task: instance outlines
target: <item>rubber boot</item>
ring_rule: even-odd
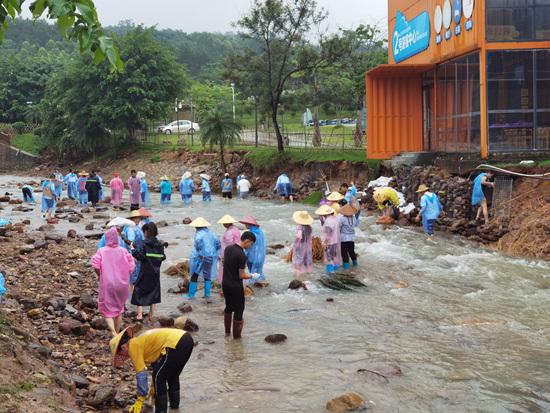
[[[191,299],[195,298],[196,292],[197,292],[198,284],[197,282],[190,282],[188,292],[188,298]]]
[[[225,332],[226,336],[229,336],[231,333],[232,317],[232,313],[224,313],[224,320]]]
[[[326,267],[326,271],[328,274],[332,274],[334,271],[335,270],[333,265],[331,264],[327,264]]]
[[[168,397],[165,393],[164,395],[155,395],[155,413],[167,413],[168,407]]]
[[[352,266],[354,267],[358,267],[358,262],[359,261],[355,260],[353,261],[352,262]]]
[[[212,282],[208,280],[205,280],[204,289],[204,298],[210,298],[211,294],[211,292]]]
[[[169,399],[170,409],[177,410],[179,410],[180,402],[180,391],[175,391],[177,392],[170,392],[168,396],[169,396]]]
[[[241,321],[235,320],[233,322],[233,338],[236,339],[241,339],[242,331],[244,323],[244,320],[239,320]]]
[[[348,270],[350,269],[350,265],[349,262],[345,262],[344,264],[343,262],[343,268],[344,270]]]

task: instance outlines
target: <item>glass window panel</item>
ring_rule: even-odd
[[[488,87],[489,110],[524,110],[533,108],[533,99],[534,95],[533,86],[533,55],[532,51],[524,51],[520,52],[489,52]]]
[[[540,40],[546,40],[550,39],[550,5],[545,7],[537,7],[535,15],[535,39]]]
[[[523,7],[532,6],[533,4],[533,0],[487,0],[486,5],[487,3],[487,7]]]
[[[522,150],[531,150],[533,145],[534,117],[533,112],[523,113],[513,112],[515,113],[489,113],[489,151],[501,151],[499,152]]]
[[[537,111],[537,127],[536,136],[535,149],[544,150],[550,150],[550,111]]]
[[[513,8],[487,8],[487,39],[490,41],[507,41],[530,40],[534,38],[533,30],[534,26],[534,9],[531,7],[515,7]]]

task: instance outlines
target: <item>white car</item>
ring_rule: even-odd
[[[198,123],[195,123],[188,120],[182,120],[178,121],[175,121],[165,126],[161,126],[159,129],[160,133],[169,134],[175,133],[173,134],[182,133],[189,133],[193,128],[193,132],[197,132],[201,129]]]

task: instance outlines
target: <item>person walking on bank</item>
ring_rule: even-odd
[[[42,191],[42,199],[41,208],[45,218],[48,220],[52,218],[52,215],[55,211],[55,205],[57,197],[55,182],[55,175],[51,174],[49,179],[47,179],[43,182],[41,187]]]
[[[181,180],[179,184],[179,189],[183,203],[187,205],[191,204],[192,200],[193,191],[195,190],[195,186],[193,180],[191,179],[192,175],[190,172],[185,172],[183,175]]]
[[[138,306],[138,310],[137,319],[143,318],[142,307],[146,306],[150,306],[150,311],[148,316],[149,322],[153,321],[156,305],[161,302],[160,268],[162,263],[166,258],[164,250],[164,245],[157,239],[158,233],[158,229],[154,223],[150,223],[143,226],[144,241],[140,243],[140,246],[132,251],[133,257],[141,263],[140,270],[133,292],[131,302],[133,305]]]
[[[242,335],[242,331],[244,323],[243,316],[245,308],[245,298],[243,280],[255,279],[258,275],[253,276],[246,273],[246,268],[248,259],[245,252],[253,246],[256,241],[255,235],[251,231],[246,231],[242,235],[239,243],[231,245],[225,249],[223,261],[223,275],[222,289],[224,296],[226,306],[224,312],[224,324],[226,337],[231,334],[231,329],[233,329],[233,339],[240,339]]]
[[[188,225],[197,229],[194,241],[194,247],[190,259],[190,273],[191,277],[188,294],[188,299],[194,299],[198,286],[198,280],[199,276],[203,276],[204,280],[204,298],[209,298],[211,295],[212,278],[217,275],[217,268],[218,254],[221,247],[221,243],[215,234],[207,228],[212,225],[200,216]]]
[[[137,389],[137,397],[136,401],[129,411],[133,413],[141,413],[144,403],[148,397],[154,398],[155,408],[155,413],[168,413],[168,400],[171,409],[179,412],[180,402],[180,376],[192,353],[194,345],[194,341],[190,334],[180,329],[164,328],[148,330],[138,336],[134,327],[128,327],[110,341],[110,349],[113,356],[113,363],[116,368],[122,368],[129,358],[136,373]],[[152,386],[149,390],[147,369],[148,365],[152,367]]]
[[[350,269],[350,259],[354,268],[357,267],[358,263],[357,259],[357,255],[355,251],[355,244],[356,232],[355,230],[358,225],[358,221],[356,216],[357,210],[351,204],[347,204],[339,210],[340,217],[339,217],[341,240],[341,249],[343,264],[343,268],[346,270]]]
[[[307,211],[296,211],[293,215],[293,220],[297,225],[295,239],[292,248],[292,266],[294,270],[294,275],[297,279],[304,275],[311,274],[313,270],[312,231],[311,225],[313,224],[314,220]]]
[[[490,171],[486,173],[480,173],[474,180],[472,196],[471,201],[474,208],[479,205],[476,216],[476,221],[480,220],[482,213],[483,215],[485,224],[489,224],[489,216],[487,200],[484,191],[484,187],[489,187],[494,188],[495,184],[490,181],[495,175]]]
[[[202,192],[202,197],[204,202],[211,202],[211,191],[210,182],[211,178],[209,175],[205,174],[200,174],[200,177],[202,180],[201,188]]]
[[[101,188],[100,183],[95,172],[96,171],[92,171],[86,182],[86,188],[88,195],[88,200],[92,203],[92,207],[96,207],[99,201],[99,196]]]
[[[133,212],[133,210],[138,210],[140,206],[141,196],[141,180],[136,176],[137,172],[134,170],[131,171],[131,176],[128,181],[128,185],[130,193],[130,208]]]
[[[222,197],[225,198],[232,199],[233,182],[228,173],[225,173],[225,176],[221,183]]]
[[[421,208],[417,217],[416,218],[416,222],[418,222],[422,219],[423,230],[427,235],[432,236],[434,233],[435,224],[443,209],[443,207],[437,195],[429,191],[429,187],[423,184],[419,186],[417,191],[421,196],[420,204]]]

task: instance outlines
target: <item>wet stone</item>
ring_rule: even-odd
[[[288,288],[288,289],[295,290],[304,289],[302,290],[307,290],[307,287],[304,282],[297,280],[292,280],[289,285]]]
[[[287,340],[287,336],[283,334],[272,334],[274,335],[270,335],[266,336],[264,340],[268,343],[272,344],[276,344],[285,342]]]
[[[180,304],[179,304],[177,308],[182,313],[188,313],[193,311],[193,309],[191,305],[188,303],[184,302]]]
[[[161,327],[173,327],[174,325],[174,319],[168,316],[162,315],[158,317],[158,321]]]
[[[342,413],[362,410],[366,408],[365,401],[362,397],[355,393],[349,392],[329,401],[326,405],[326,409],[332,412],[338,413]]]
[[[90,389],[90,394],[87,400],[88,404],[93,407],[98,407],[109,402],[115,398],[117,393],[117,389],[109,383],[104,385],[100,385]]]

